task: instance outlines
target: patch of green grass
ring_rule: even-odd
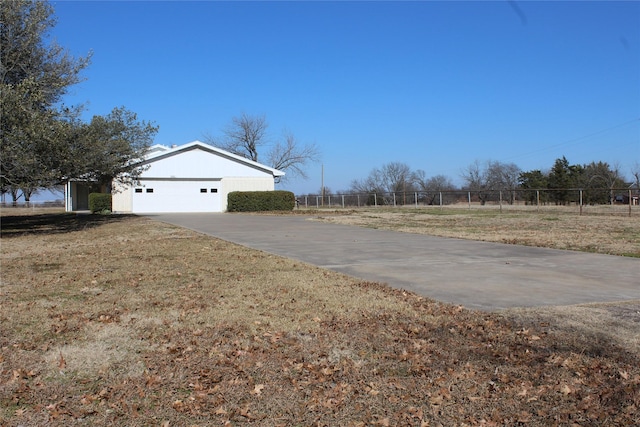
[[[629,257],[640,258],[640,252],[626,252],[621,254],[623,256]]]

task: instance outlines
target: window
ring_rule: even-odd
[[[205,188],[201,188],[200,191],[200,193],[207,193],[207,189]]]
[[[137,193],[142,193],[143,191],[143,189],[141,188],[136,188],[135,191]]]
[[[147,188],[146,191],[146,193],[153,193],[154,189],[153,191],[153,188]]]
[[[211,193],[217,193],[218,191],[218,189],[216,188],[211,188]]]

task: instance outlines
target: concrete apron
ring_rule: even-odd
[[[525,307],[618,301],[640,299],[640,259],[587,253],[437,237],[317,222],[308,217],[202,213],[204,214],[165,214],[147,215],[154,219],[187,228],[225,240],[267,252],[298,260],[370,281],[380,282],[444,302],[463,305],[469,308],[491,310],[513,307]]]

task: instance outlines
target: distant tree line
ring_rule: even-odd
[[[427,177],[425,170],[412,171],[407,164],[399,162],[392,162],[386,164],[379,168],[374,168],[366,178],[352,181],[350,189],[351,192],[368,194],[371,200],[367,200],[367,204],[374,204],[374,197],[377,204],[384,204],[385,200],[384,195],[390,193],[397,193],[406,195],[407,193],[420,192],[424,203],[429,204],[433,204],[441,191],[454,190],[456,187],[449,178],[443,175],[437,175],[433,177]]]
[[[496,161],[474,162],[460,173],[464,184],[457,188],[449,177],[442,175],[430,177],[422,170],[412,170],[407,164],[399,162],[391,162],[372,170],[366,178],[353,180],[349,189],[344,191],[349,193],[368,194],[367,204],[385,204],[389,194],[396,194],[395,203],[403,204],[402,195],[418,193],[418,202],[426,204],[439,204],[442,196],[451,200],[443,200],[443,204],[451,202],[454,191],[465,191],[473,193],[474,197],[482,204],[497,200],[499,196],[504,203],[514,203],[517,197],[526,202],[536,203],[538,196],[543,203],[566,204],[572,202],[578,202],[576,189],[583,190],[583,204],[598,204],[613,203],[617,191],[633,187],[637,190],[640,186],[640,167],[636,166],[632,172],[633,181],[626,181],[618,168],[601,161],[582,165],[573,165],[565,158],[556,159],[551,169],[545,171],[541,170],[523,171],[515,164]],[[539,197],[534,190],[546,190]],[[325,187],[324,194],[331,194]]]

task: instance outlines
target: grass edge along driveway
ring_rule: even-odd
[[[53,220],[5,233],[3,220],[0,352],[0,420],[2,425],[352,425],[637,425],[640,400],[639,348],[621,339],[604,323],[594,327],[532,312],[485,313],[439,303],[422,297],[214,239],[187,230],[135,217],[98,219],[87,217],[61,231]]]

